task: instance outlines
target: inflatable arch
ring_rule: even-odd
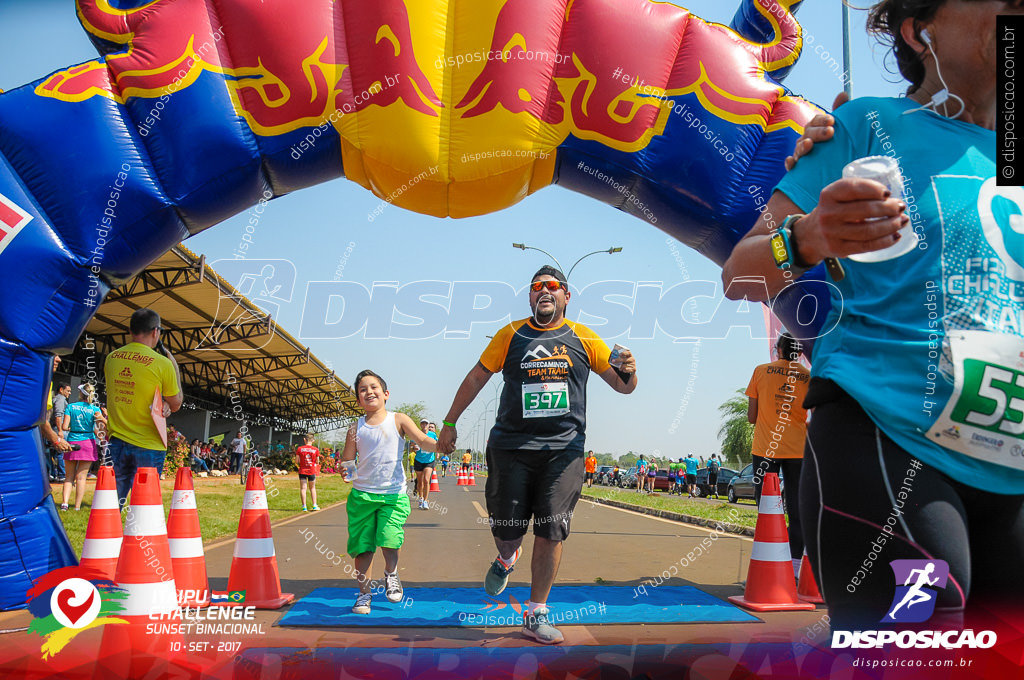
[[[0,95],[0,262],[18,286],[0,305],[0,609],[22,607],[33,578],[76,561],[48,493],[39,430],[54,352],[69,351],[106,293],[135,275],[172,245],[264,200],[343,175],[403,208],[440,217],[462,217],[500,210],[553,183],[583,193],[645,220],[721,264],[757,216],[756,193],[768,193],[783,173],[783,160],[816,107],[788,92],[779,82],[801,53],[801,31],[792,13],[801,0],[742,0],[731,28],[704,22],[679,6],[646,0],[374,0],[151,0],[77,0],[78,16],[102,56]],[[798,325],[792,299],[774,306],[790,328],[812,330],[822,319]],[[812,293],[828,309],[822,284],[791,288],[793,298]]]

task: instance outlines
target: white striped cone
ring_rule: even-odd
[[[114,580],[123,537],[121,522],[121,514],[117,495],[115,475],[111,466],[102,466],[99,470],[80,561],[80,566],[93,569],[109,580]]]
[[[266,493],[260,468],[251,468],[248,476],[228,584],[228,591],[246,591],[244,605],[265,609],[277,609],[294,599],[294,594],[281,592],[279,576],[268,510]]]
[[[759,612],[772,611],[811,610],[815,608],[815,604],[800,601],[797,597],[791,557],[778,476],[774,473],[767,473],[763,479],[763,487],[744,596],[729,596],[729,600],[743,607]]]
[[[472,467],[469,470],[468,475],[467,486],[475,486],[476,484],[474,474]]]
[[[111,658],[128,654],[131,668],[129,677],[147,677],[170,657],[172,646],[179,649],[183,637],[179,619],[175,618],[177,611],[177,599],[163,510],[158,472],[156,468],[138,468],[133,484],[130,509],[127,514],[122,545],[115,576],[115,583],[128,594],[117,617],[128,621],[127,625],[121,624],[104,626],[101,656]],[[148,624],[161,624],[160,632],[154,632]]]
[[[464,469],[459,465],[457,472],[457,486],[463,486],[467,485],[467,478]]]
[[[194,488],[190,469],[186,467],[178,468],[168,520],[167,529],[171,560],[174,570],[178,601],[181,606],[196,607],[207,607],[210,602],[210,593]]]

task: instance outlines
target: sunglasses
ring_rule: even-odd
[[[545,288],[550,291],[556,291],[561,288],[567,288],[566,285],[559,281],[555,280],[549,280],[545,281],[536,281],[531,283],[530,287],[531,291],[537,292]]]

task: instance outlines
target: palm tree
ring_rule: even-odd
[[[722,404],[718,408],[724,419],[718,434],[722,444],[722,455],[726,461],[737,461],[737,469],[742,469],[746,464],[752,462],[751,451],[754,426],[747,421],[748,399],[744,394],[742,389],[737,389],[735,395]]]

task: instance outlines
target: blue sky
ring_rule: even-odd
[[[429,218],[387,204],[371,224],[366,217],[381,205],[380,199],[348,180],[340,179],[271,201],[251,234],[247,259],[285,259],[294,265],[297,276],[292,302],[280,305],[277,322],[309,346],[349,383],[362,368],[372,368],[387,379],[393,403],[423,401],[437,422],[444,416],[458,386],[500,323],[475,324],[467,338],[368,339],[361,333],[341,340],[300,337],[308,282],[341,279],[370,288],[374,282],[457,281],[499,281],[520,289],[536,269],[549,261],[541,252],[512,249],[513,241],[544,248],[568,268],[580,255],[621,245],[622,253],[596,255],[579,264],[571,280],[577,289],[597,281],[653,282],[665,289],[686,279],[719,282],[719,267],[650,226],[598,202],[552,186],[499,213],[462,220]],[[637,357],[639,386],[632,396],[615,395],[599,378],[590,381],[587,447],[620,455],[628,450],[676,458],[692,451],[704,457],[718,450],[719,405],[747,383],[754,366],[768,359],[768,341],[751,338],[741,329],[724,338],[706,338],[698,345],[677,342],[658,330],[652,337],[606,337],[606,342],[628,345]],[[76,18],[71,0],[0,0],[0,89],[10,89],[97,56]],[[807,0],[798,15],[805,30],[805,52],[785,83],[795,92],[827,108],[843,84],[828,59],[841,62],[841,8],[837,0]],[[865,11],[852,11],[854,96],[899,94],[904,87],[883,66],[884,50],[864,34]],[[213,261],[232,258],[253,214],[242,213],[185,242],[187,247]],[[494,412],[497,375],[460,420],[460,444],[478,446]],[[738,3],[730,1],[701,0],[682,4],[705,20],[728,23]],[[530,313],[524,296],[520,297],[517,319]]]

